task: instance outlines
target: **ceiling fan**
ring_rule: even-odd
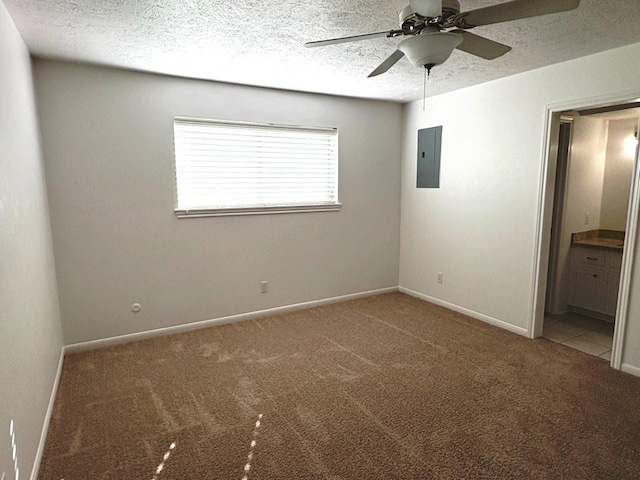
[[[399,13],[400,29],[311,42],[305,43],[305,47],[316,47],[382,37],[408,37],[399,43],[397,49],[375,69],[367,77],[373,77],[386,72],[405,55],[413,65],[423,67],[428,71],[433,67],[445,62],[455,48],[488,60],[496,59],[510,51],[511,47],[474,34],[468,31],[475,27],[572,10],[579,6],[581,0],[514,0],[466,12],[460,12],[459,0],[410,0],[410,4]]]

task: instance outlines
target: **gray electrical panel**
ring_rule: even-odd
[[[418,130],[418,148],[417,171],[417,188],[440,188],[440,162],[441,150],[442,126]]]

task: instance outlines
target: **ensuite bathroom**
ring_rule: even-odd
[[[563,112],[560,117],[560,125],[550,253],[543,337],[609,361],[611,357],[618,297],[620,286],[629,207],[638,146],[638,127],[640,116],[640,102],[634,102],[621,105]]]

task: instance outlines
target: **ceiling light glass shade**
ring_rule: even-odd
[[[421,67],[428,65],[438,65],[444,63],[449,57],[455,48],[463,42],[462,36],[453,33],[443,32],[433,32],[414,36],[400,42],[398,49],[404,53],[412,64],[416,66]]]

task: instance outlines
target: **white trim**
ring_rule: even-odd
[[[597,105],[614,105],[620,103],[626,103],[630,101],[635,101],[640,95],[640,89],[619,92],[614,94],[605,94],[592,97],[583,98],[548,104],[546,108],[555,113],[567,110],[578,110]]]
[[[57,370],[52,388],[47,410],[45,416],[40,439],[30,478],[32,480],[37,480],[42,459],[46,440],[54,406],[62,371],[63,364],[66,351],[66,347],[62,346],[61,350]]]
[[[196,122],[213,124],[240,125],[251,127],[264,127],[278,129],[312,131],[338,132],[338,127],[326,127],[306,125],[297,125],[279,124],[267,122],[255,122],[232,120],[218,119],[184,116],[176,115],[173,120],[188,122]]]
[[[401,292],[433,304],[444,307],[448,309],[465,315],[478,320],[523,336],[528,336],[528,331],[526,328],[518,327],[509,323],[451,303],[420,293],[404,287],[400,287],[397,289]]]
[[[389,293],[398,292],[398,287],[389,287],[380,289],[361,292],[278,307],[217,318],[140,332],[67,345],[64,349],[66,353],[82,351],[160,336],[189,331],[214,326],[237,322],[304,309],[335,303]]]
[[[545,258],[543,250],[543,240],[546,230],[544,226],[545,214],[547,209],[553,209],[553,202],[547,200],[547,186],[549,173],[550,147],[553,118],[553,110],[547,107],[545,111],[545,136],[543,140],[543,162],[541,166],[539,180],[538,206],[536,214],[534,259],[532,284],[533,288],[531,299],[529,320],[527,328],[527,336],[532,339],[542,333],[541,323],[544,316],[544,296],[546,296],[546,281],[548,281],[548,262],[546,265],[547,275],[541,275],[542,258],[548,259],[548,249]],[[544,279],[545,285],[542,285]]]
[[[254,215],[269,214],[302,213],[334,211],[338,211],[342,208],[340,203],[333,203],[331,204],[320,204],[316,205],[310,204],[293,206],[289,205],[261,207],[244,207],[211,209],[175,209],[176,218],[193,218],[223,216]]]
[[[640,377],[640,368],[638,367],[633,366],[629,364],[622,363],[621,366],[620,370],[626,373],[636,376]]]

